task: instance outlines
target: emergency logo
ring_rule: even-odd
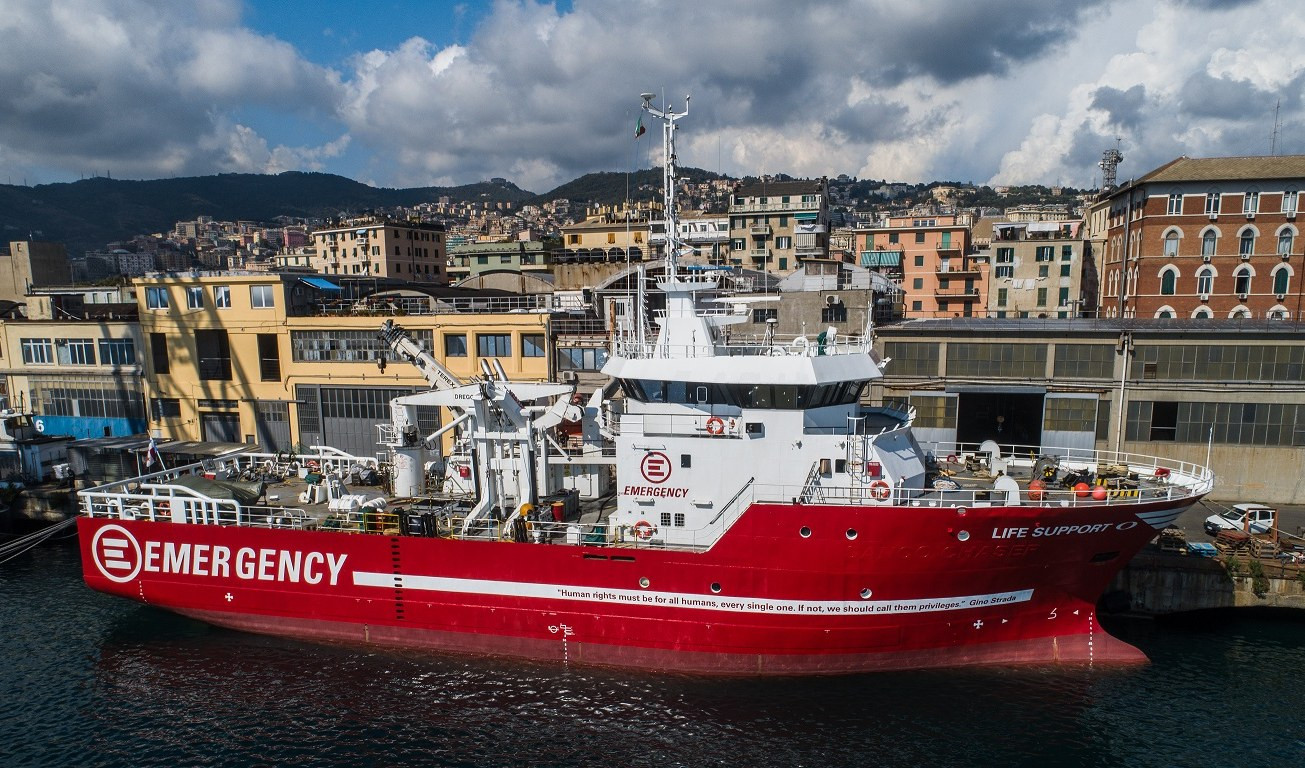
[[[124,583],[132,580],[139,574],[143,560],[140,546],[132,534],[121,526],[110,524],[99,529],[92,538],[91,551],[94,562],[101,573],[110,580],[119,583]]]
[[[650,452],[643,459],[641,465],[641,473],[647,481],[656,484],[660,484],[666,481],[671,473],[671,462],[665,454],[660,452]]]

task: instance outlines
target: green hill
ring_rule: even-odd
[[[144,181],[127,181],[102,178],[32,187],[0,185],[0,240],[32,239],[65,242],[71,255],[138,234],[170,230],[174,223],[204,215],[220,220],[272,221],[277,216],[318,217],[433,201],[443,196],[465,201],[478,200],[523,202],[535,196],[508,182],[484,182],[465,186],[400,189],[375,188],[340,176],[320,173],[286,172],[278,175],[236,174]]]
[[[562,198],[574,201],[604,204],[618,204],[626,200],[637,201],[661,199],[663,172],[659,167],[626,173],[614,172],[600,172],[587,174],[534,198],[531,202],[536,204]],[[715,173],[695,168],[681,168],[676,170],[679,178],[695,183],[724,177]]]

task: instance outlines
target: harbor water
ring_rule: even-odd
[[[1106,626],[1147,653],[1154,663],[1132,668],[987,668],[886,673],[830,678],[720,679],[310,644],[222,630],[92,591],[81,583],[77,549],[68,543],[47,545],[0,565],[0,703],[0,765],[7,766],[679,766],[951,766],[1305,766],[1305,621],[1245,615],[1184,622],[1127,621]]]

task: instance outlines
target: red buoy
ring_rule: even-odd
[[[1075,485],[1074,488],[1075,493],[1078,498],[1087,498],[1090,494],[1091,488],[1086,482],[1080,482]]]
[[[1103,486],[1097,486],[1092,491],[1092,499],[1099,501],[1106,500],[1108,496],[1108,490]]]

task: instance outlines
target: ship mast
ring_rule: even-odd
[[[675,199],[676,193],[676,179],[675,122],[687,115],[690,97],[686,95],[684,111],[677,113],[671,108],[656,109],[651,102],[655,95],[651,93],[642,93],[641,97],[643,101],[641,109],[662,122],[664,160],[663,173],[664,191],[663,200],[666,235],[665,258],[667,280],[673,281],[678,278],[677,267],[679,254],[683,244],[680,236],[678,211]]]

